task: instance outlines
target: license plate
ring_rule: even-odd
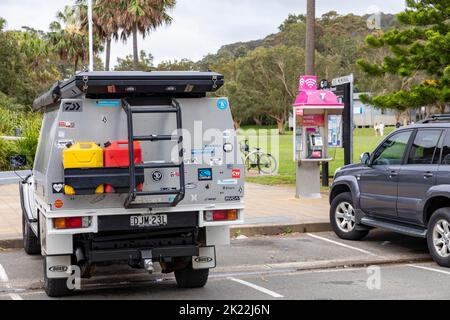
[[[130,226],[133,227],[151,227],[166,226],[168,222],[168,220],[167,215],[141,215],[137,216],[131,216],[130,219]]]

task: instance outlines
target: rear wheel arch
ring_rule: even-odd
[[[439,196],[435,196],[427,200],[427,201],[424,206],[423,220],[424,224],[424,225],[428,225],[429,222],[433,213],[437,211],[439,209],[447,207],[450,207],[450,197],[441,195]]]

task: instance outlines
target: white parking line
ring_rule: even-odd
[[[4,283],[5,284],[7,289],[11,289],[12,288],[9,282],[9,280],[5,270],[1,264],[0,265],[0,283]],[[8,294],[8,296],[13,300],[23,300],[23,299],[20,295],[13,293]]]
[[[448,271],[443,270],[434,268],[428,267],[418,265],[414,265],[410,264],[407,266],[411,267],[425,270],[435,272],[444,274],[449,275],[450,275],[450,272]]]
[[[283,296],[282,295],[270,290],[254,284],[243,280],[231,277],[229,277],[226,279],[242,284],[259,291],[276,298],[283,298]]]
[[[8,283],[9,281],[8,277],[5,270],[1,264],[0,265],[0,282],[3,283]]]
[[[318,236],[313,234],[307,233],[308,236],[324,241],[338,245],[343,247],[361,252],[372,256],[377,256],[377,254],[371,252],[363,249],[358,248],[342,243],[326,238]]]

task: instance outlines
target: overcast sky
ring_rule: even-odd
[[[262,38],[271,33],[276,32],[278,27],[289,13],[306,13],[306,0],[177,0],[178,4],[172,13],[175,22],[170,26],[160,28],[145,39],[140,40],[140,48],[152,53],[155,58],[155,63],[165,60],[187,58],[195,61],[199,60],[206,54],[216,52],[222,45],[240,41],[246,41]],[[54,20],[56,12],[66,5],[74,4],[75,0],[0,0],[0,16],[6,19],[8,23],[8,29],[17,29],[24,25],[43,30],[48,30],[49,23]],[[334,9],[342,14],[349,13],[361,14],[372,13],[378,10],[388,13],[396,13],[404,9],[404,0],[316,0],[317,16]],[[132,52],[132,44],[130,40],[128,44],[118,43],[113,45],[112,54],[112,60],[114,64],[118,56],[122,57]]]

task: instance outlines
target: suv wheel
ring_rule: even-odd
[[[330,220],[333,230],[340,238],[348,240],[359,240],[365,237],[369,232],[369,230],[358,230],[357,228],[355,213],[352,196],[350,192],[346,192],[338,195],[332,202],[330,210]]]
[[[441,208],[436,211],[432,216],[429,222],[428,226],[427,241],[429,250],[432,257],[435,262],[442,266],[446,267],[450,267],[450,208]]]

